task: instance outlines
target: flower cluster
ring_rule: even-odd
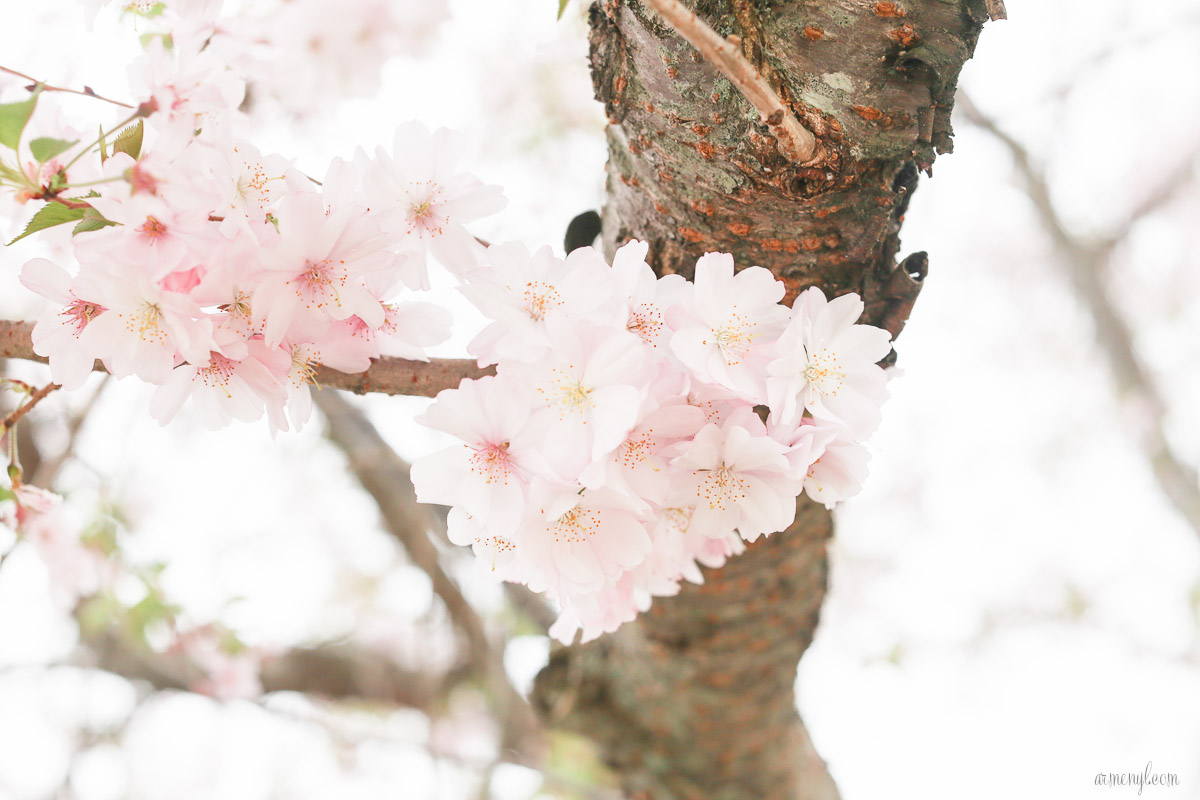
[[[484,251],[463,225],[502,208],[500,190],[456,169],[453,137],[410,123],[398,128],[391,151],[359,152],[351,162],[335,160],[320,183],[302,175],[283,156],[264,154],[238,134],[243,82],[199,41],[189,41],[180,28],[169,51],[155,38],[133,71],[142,98],[132,127],[81,149],[68,130],[54,128],[15,146],[21,197],[46,202],[29,223],[30,232],[64,222],[76,223],[70,243],[77,270],[71,272],[46,259],[31,260],[22,271],[22,283],[54,304],[39,320],[33,335],[35,351],[49,358],[54,381],[69,389],[81,385],[97,358],[118,378],[133,375],[159,386],[150,405],[153,416],[165,424],[190,396],[203,422],[212,428],[266,416],[274,431],[299,428],[312,411],[308,385],[317,363],[347,372],[361,372],[380,354],[425,360],[425,348],[449,337],[449,313],[434,305],[403,299],[402,291],[428,288],[427,260],[431,254],[454,273],[475,269]],[[84,159],[98,143],[99,157]]]
[[[581,628],[585,640],[612,630],[649,606],[651,596],[675,594],[682,579],[701,581],[698,565],[719,566],[747,542],[790,526],[801,491],[828,507],[859,490],[867,457],[862,441],[879,423],[887,376],[877,364],[890,351],[890,335],[879,328],[855,324],[864,308],[856,294],[829,300],[815,287],[801,294],[790,309],[780,304],[785,287],[761,266],[735,271],[732,255],[709,253],[697,261],[694,283],[675,275],[657,278],[646,262],[647,244],[633,241],[618,250],[611,266],[592,248],[580,248],[562,261],[545,248],[531,255],[521,244],[492,245],[484,267],[468,274],[462,291],[491,322],[468,347],[482,365],[497,364],[497,374],[442,392],[420,420],[462,441],[415,463],[411,474],[420,500],[452,506],[448,521],[452,541],[472,545],[485,572],[547,594],[562,610],[552,633],[568,643]]]
[[[298,429],[311,415],[310,382],[317,364],[358,373],[380,354],[425,359],[425,348],[449,337],[449,313],[403,296],[429,287],[429,259],[444,265],[489,323],[468,346],[481,365],[497,365],[496,375],[441,393],[421,420],[462,441],[413,465],[419,500],[450,505],[449,532],[454,542],[472,546],[487,573],[547,594],[562,608],[552,633],[564,641],[610,631],[648,607],[652,596],[671,595],[754,540],[790,526],[801,492],[830,507],[859,490],[868,458],[862,442],[878,426],[887,377],[877,364],[891,349],[887,331],[857,323],[864,306],[855,294],[829,300],[814,287],[784,307],[784,285],[759,266],[736,271],[732,256],[711,252],[698,260],[693,283],[675,275],[658,278],[646,262],[647,244],[630,241],[609,262],[589,247],[562,258],[513,243],[484,248],[465,226],[502,208],[500,190],[456,169],[455,138],[412,123],[399,127],[391,149],[334,161],[319,181],[301,174],[282,156],[262,153],[240,133],[245,86],[220,41],[228,33],[215,22],[219,0],[127,4],[139,13],[178,13],[169,37],[152,36],[130,75],[139,101],[129,119],[81,147],[76,132],[33,111],[40,97],[0,107],[0,182],[22,202],[40,204],[26,231],[71,229],[72,270],[35,258],[22,271],[22,283],[52,303],[33,331],[34,349],[49,359],[54,382],[79,387],[98,358],[116,378],[134,375],[157,386],[149,410],[164,425],[190,397],[201,421],[212,428],[266,417],[272,430]],[[244,688],[246,669],[238,665],[228,683]]]

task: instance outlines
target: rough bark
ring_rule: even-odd
[[[897,263],[900,224],[920,171],[931,172],[934,155],[951,147],[950,113],[959,71],[972,51],[988,11],[983,0],[909,0],[899,3],[864,0],[695,0],[689,4],[722,35],[738,37],[745,54],[820,143],[816,161],[801,166],[786,159],[752,108],[717,71],[638,0],[599,0],[591,6],[591,58],[595,90],[609,117],[608,202],[603,214],[605,247],[609,252],[632,237],[648,241],[655,271],[690,276],[696,257],[708,251],[733,252],[738,264],[766,266],[787,284],[789,301],[807,286],[819,286],[830,296],[857,291],[867,303],[865,321],[900,333],[927,270],[924,252]],[[677,597],[661,599],[638,622],[587,646],[559,649],[537,681],[534,698],[547,721],[591,736],[634,798],[836,799],[837,790],[795,712],[795,667],[814,632],[825,590],[831,518],[826,511],[802,500],[794,526],[765,540]]]

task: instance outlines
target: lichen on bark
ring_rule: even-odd
[[[727,80],[638,0],[596,0],[589,9],[593,86],[609,117],[608,201],[603,213],[603,243],[609,254],[628,239],[649,241],[651,264],[659,274],[678,273],[690,278],[696,257],[708,251],[730,252],[740,266],[763,265],[787,284],[787,303],[806,287],[819,286],[830,296],[857,291],[867,303],[864,321],[900,333],[928,266],[923,252],[897,263],[900,225],[921,171],[931,172],[935,154],[951,149],[950,113],[957,79],[987,17],[983,0],[795,0],[697,0],[689,5],[721,35],[738,37],[743,53],[821,144],[815,161],[799,165],[784,158],[754,109]],[[812,638],[825,589],[826,548],[833,524],[827,511],[801,500],[795,525],[755,545],[720,571],[707,571],[704,586],[686,585],[678,597],[657,599],[649,614],[596,643],[557,650],[536,684],[535,699],[549,722],[590,736],[633,796],[652,798],[836,798],[837,791],[796,713],[793,686],[797,661]]]

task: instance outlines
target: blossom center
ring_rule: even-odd
[[[217,352],[211,351],[209,365],[197,370],[197,376],[205,386],[212,388],[220,388],[228,399],[232,397],[228,387],[236,366],[235,362]]]
[[[846,376],[835,353],[824,347],[812,357],[803,373],[807,381],[825,396],[836,396],[842,388]]]
[[[317,354],[302,345],[293,348],[291,355],[291,368],[289,377],[293,386],[298,388],[308,383],[316,383],[316,372]]]
[[[549,527],[550,532],[556,542],[568,544],[586,543],[597,531],[599,524],[599,514],[597,510],[582,508],[577,506],[564,514],[552,523]]]
[[[561,298],[554,286],[538,281],[532,281],[526,284],[523,296],[523,307],[528,316],[535,321],[542,321],[549,310],[562,304]]]
[[[407,213],[407,218],[409,222],[409,233],[430,234],[438,237],[444,233],[442,225],[448,222],[450,218],[439,213],[439,208],[442,192],[441,187],[433,181],[427,181],[428,188],[421,198],[410,203]]]
[[[637,335],[645,342],[653,345],[653,339],[662,326],[662,314],[655,306],[648,304],[642,304],[630,312],[627,322],[627,330]]]
[[[622,443],[615,456],[619,463],[626,468],[633,468],[644,461],[653,453],[653,437],[651,431],[628,438]]]
[[[102,306],[75,298],[60,314],[69,319],[74,326],[76,336],[96,316],[105,310]]]
[[[154,216],[148,215],[143,224],[136,229],[153,243],[160,237],[166,234],[167,230],[167,226]]]
[[[142,301],[133,314],[125,315],[127,330],[137,334],[141,340],[162,345],[166,345],[166,334],[162,326],[162,310],[157,304],[146,301]]]
[[[748,484],[723,464],[709,472],[699,486],[699,496],[708,502],[711,509],[723,511],[736,504],[745,498]]]
[[[472,453],[469,458],[472,472],[483,475],[485,483],[490,484],[502,481],[506,486],[512,473],[512,467],[508,453],[509,441],[500,443],[485,443],[481,448],[472,448]]]
[[[538,391],[551,409],[556,406],[560,409],[560,418],[564,418],[569,414],[577,413],[585,416],[595,403],[591,397],[592,389],[584,385],[580,379],[573,374],[554,368],[553,373],[554,377],[549,388],[537,387]],[[574,370],[574,365],[570,365],[570,369]]]
[[[316,262],[306,259],[304,263],[304,269],[294,281],[297,297],[306,301],[306,307],[310,309],[320,309],[331,303],[340,306],[341,304],[338,290],[346,285],[347,275],[341,260],[336,267],[328,258]]]
[[[712,342],[720,351],[728,366],[737,366],[748,354],[753,341],[757,335],[754,331],[756,324],[748,321],[735,312],[728,319],[724,324],[711,330]],[[711,344],[707,340],[703,344]]]

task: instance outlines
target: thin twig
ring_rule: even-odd
[[[84,90],[80,90],[50,85],[11,68],[0,66],[0,71],[30,81],[35,88],[39,84],[43,91],[70,93],[93,98],[122,107],[132,109],[136,107],[132,105],[102,96],[85,86]]]
[[[810,162],[818,152],[816,137],[804,127],[760,73],[745,57],[737,44],[722,37],[692,11],[676,0],[645,0],[668,25],[695,47],[700,54],[730,80],[754,107],[779,143],[780,149],[789,160],[799,163]]]
[[[1164,495],[1195,532],[1200,536],[1200,480],[1196,471],[1175,454],[1165,430],[1166,403],[1158,387],[1137,356],[1130,327],[1109,297],[1104,278],[1113,242],[1085,242],[1068,231],[1052,200],[1047,180],[1023,145],[999,127],[996,122],[978,109],[964,91],[959,91],[956,105],[969,120],[990,134],[1008,149],[1026,185],[1029,196],[1039,212],[1039,218],[1050,237],[1085,309],[1092,317],[1095,332],[1120,397],[1136,404],[1151,421],[1142,434],[1140,443]]]
[[[359,394],[372,393],[433,397],[441,390],[457,387],[464,378],[477,378],[495,373],[491,368],[480,368],[474,359],[435,359],[425,362],[389,357],[374,359],[369,370],[359,373],[344,373],[325,366],[317,366],[316,381],[320,387],[341,389]],[[33,322],[0,320],[0,358],[15,358],[46,363],[48,359],[35,353],[31,341]],[[103,364],[97,360],[93,366],[93,371],[106,372]]]
[[[48,395],[62,387],[55,383],[49,383],[30,394],[28,400],[21,405],[0,422],[0,438],[16,425],[19,420],[27,414]]]

